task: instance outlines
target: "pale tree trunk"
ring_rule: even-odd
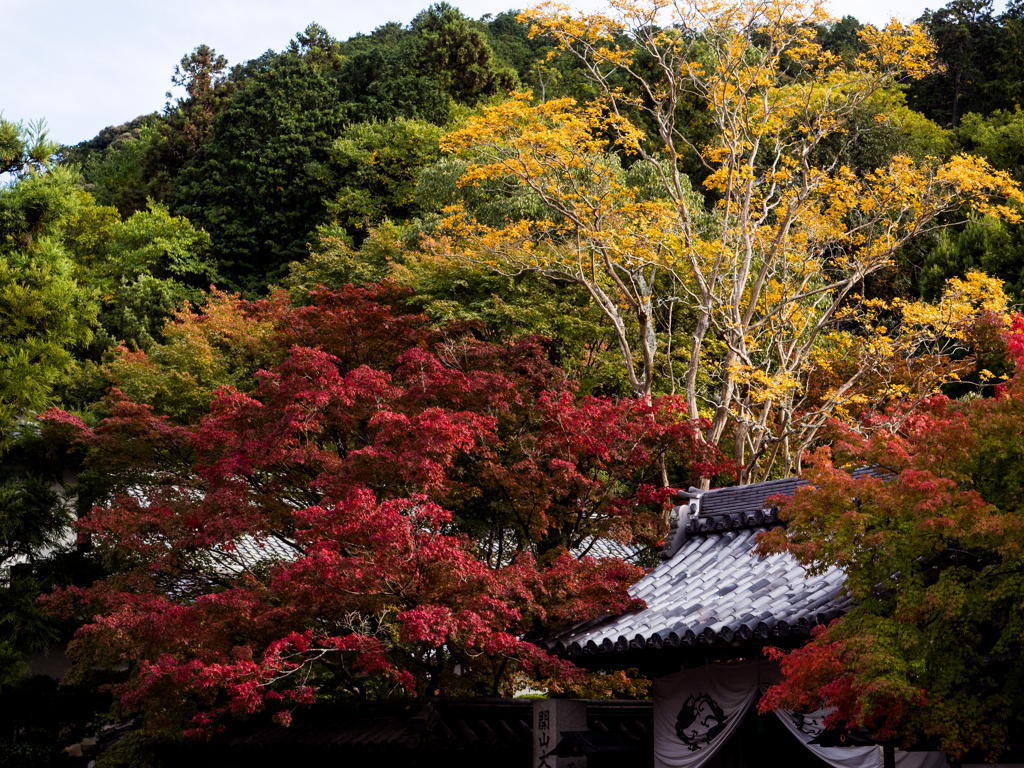
[[[701,309],[693,334],[693,338],[685,383],[685,391],[687,402],[688,415],[691,421],[695,423],[700,418],[696,392],[700,361],[700,354],[703,346],[703,342],[710,325],[710,312]]]
[[[734,449],[734,456],[738,469],[738,475],[737,480],[739,485],[743,485],[748,482],[745,464],[745,442],[749,429],[748,425],[742,422],[737,422],[735,430]]]
[[[657,349],[656,329],[653,314],[653,307],[649,298],[642,301],[637,312],[637,318],[639,326],[643,373],[643,386],[641,395],[649,405],[651,401],[655,368],[654,362]]]
[[[648,295],[634,305],[634,312],[639,328],[639,337],[638,341],[642,375],[637,375],[637,363],[628,335],[625,318],[616,302],[597,286],[583,281],[577,281],[585,287],[612,324],[617,342],[625,364],[633,396],[642,400],[649,405],[652,401],[652,395],[657,347],[656,325],[653,314],[653,305]],[[641,282],[640,288],[646,292],[647,285]]]

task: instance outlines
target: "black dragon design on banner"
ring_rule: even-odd
[[[710,695],[705,693],[699,693],[689,696],[681,707],[676,724],[676,734],[692,753],[709,744],[725,727],[727,719],[722,709]]]

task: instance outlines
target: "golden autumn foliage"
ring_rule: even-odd
[[[735,403],[741,417],[753,419],[764,402],[788,403],[792,413],[799,414],[799,430],[774,443],[767,465],[782,451],[787,466],[798,466],[803,452],[811,447],[820,430],[831,419],[840,418],[856,430],[871,422],[866,415],[881,408],[910,415],[917,404],[937,392],[941,385],[956,381],[975,369],[970,332],[979,318],[1000,328],[1008,327],[1007,300],[999,280],[973,271],[963,279],[951,279],[938,302],[864,300],[848,306],[835,317],[843,327],[819,334],[815,346],[799,366],[781,367],[771,376],[758,369],[737,367],[733,375],[746,394]]]
[[[639,321],[641,337],[654,336],[652,298],[659,267],[672,267],[675,259],[670,246],[678,219],[676,205],[670,200],[647,199],[638,187],[631,185],[617,158],[607,152],[607,142],[598,134],[611,123],[619,126],[623,141],[639,141],[637,128],[597,107],[579,107],[569,98],[533,105],[528,94],[517,94],[504,103],[491,107],[443,140],[443,146],[454,151],[465,146],[473,147],[473,162],[462,179],[463,185],[497,180],[509,195],[528,195],[540,201],[548,216],[507,222],[504,226],[491,226],[477,220],[460,205],[449,209],[445,223],[450,234],[461,243],[470,243],[475,258],[500,271],[535,270],[581,283],[614,324],[634,390],[648,394],[655,344],[641,344],[641,362],[645,373],[638,377],[624,318],[631,316]]]
[[[885,308],[903,319],[894,330],[872,320],[882,309],[862,304],[854,295],[866,277],[888,266],[896,250],[913,238],[964,220],[971,210],[1011,221],[1024,198],[1010,178],[974,156],[917,160],[898,154],[876,168],[854,169],[842,164],[843,148],[853,142],[855,112],[887,89],[932,71],[934,46],[919,27],[895,24],[860,33],[866,52],[849,64],[819,47],[811,26],[830,21],[820,2],[794,3],[754,0],[731,4],[701,0],[637,3],[612,0],[608,14],[571,14],[567,7],[548,2],[523,14],[534,34],[552,37],[562,51],[575,56],[600,96],[584,106],[566,98],[537,104],[527,92],[481,110],[441,143],[468,163],[462,185],[497,184],[509,195],[527,196],[540,204],[546,215],[498,223],[482,221],[462,205],[447,209],[451,253],[506,273],[532,271],[585,286],[615,329],[636,396],[650,397],[656,371],[658,309],[673,303],[695,318],[685,384],[689,416],[712,415],[706,437],[715,444],[733,434],[737,456],[745,465],[744,479],[766,474],[781,449],[790,470],[823,418],[842,412],[854,397],[891,396],[899,379],[904,397],[925,394],[957,374],[946,358],[954,324],[926,314],[952,310],[914,305]],[[683,102],[701,104],[714,132],[711,142],[698,142],[681,115]],[[695,194],[679,163],[686,154],[695,155],[706,170],[703,194]],[[698,386],[712,341],[727,351],[711,363],[717,374],[712,388]],[[865,373],[867,360],[877,369],[883,360],[904,373]],[[654,183],[638,186],[628,176],[641,165]],[[808,388],[808,377],[828,370],[829,383]],[[972,281],[994,297],[999,287]],[[862,391],[870,378],[877,392]]]

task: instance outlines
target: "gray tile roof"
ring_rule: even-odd
[[[769,497],[780,494],[791,496],[796,488],[807,483],[807,481],[797,477],[783,479],[741,486],[708,490],[700,496],[702,514],[738,514],[764,508]]]
[[[768,530],[778,513],[765,503],[768,497],[778,494],[790,495],[805,482],[795,478],[734,488],[710,490],[700,495],[699,514],[687,517],[687,507],[678,508],[686,538],[674,555],[651,571],[629,590],[632,595],[645,601],[647,608],[637,613],[597,619],[568,628],[550,639],[548,648],[570,656],[582,654],[741,641],[765,641],[775,637],[809,633],[811,627],[831,620],[849,608],[850,598],[840,594],[845,575],[837,568],[812,579],[790,555],[759,557],[753,554],[757,533]]]
[[[642,548],[622,543],[612,539],[590,537],[571,550],[570,554],[576,558],[587,556],[595,558],[617,558],[627,561],[633,561],[643,550]]]
[[[242,536],[234,542],[234,553],[239,564],[238,570],[244,569],[252,569],[264,564],[294,560],[299,554],[298,550],[274,536],[268,536],[259,540],[249,536]]]

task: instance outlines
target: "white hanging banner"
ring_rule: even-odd
[[[656,768],[700,768],[726,743],[739,725],[753,702],[759,687],[757,660],[722,663],[686,670],[657,680],[653,687],[654,715],[654,748]]]
[[[822,760],[835,768],[883,768],[884,762],[882,747],[876,745],[857,747],[823,747],[810,742],[825,730],[824,721],[830,710],[820,710],[810,713],[796,713],[790,710],[779,709],[775,713],[788,730],[808,749]],[[906,752],[896,749],[895,760],[897,768],[947,768],[945,752]],[[765,664],[762,669],[761,677],[772,681],[761,680],[761,690],[762,694],[781,677],[777,666]]]
[[[701,768],[727,743],[746,715],[759,691],[763,693],[781,677],[777,663],[747,660],[735,662],[711,664],[659,678],[653,686],[655,768]],[[795,713],[789,710],[777,710],[776,715],[795,738],[820,759],[834,768],[884,768],[883,752],[880,746],[850,747],[824,747],[809,743],[822,732],[828,711],[822,710],[811,713]],[[945,754],[940,752],[904,752],[898,749],[895,754],[896,768],[949,768]]]
[[[790,710],[777,710],[776,714],[789,731],[808,749],[822,760],[835,768],[882,768],[883,762],[881,747],[876,746],[846,747],[823,747],[809,742],[825,730],[823,722],[828,713],[825,709],[806,714],[796,713]]]

